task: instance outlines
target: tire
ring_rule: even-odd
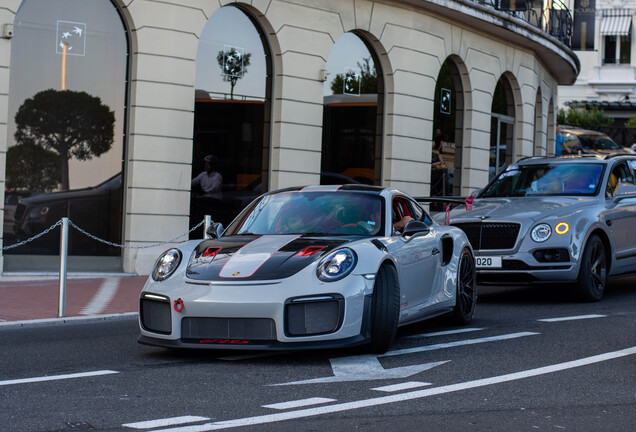
[[[452,315],[453,322],[459,325],[467,325],[472,321],[475,312],[477,296],[476,293],[476,268],[474,258],[470,250],[466,247],[462,252],[459,259],[457,280],[456,303]]]
[[[372,297],[371,316],[371,340],[367,349],[372,353],[379,354],[386,352],[390,347],[396,335],[399,317],[400,293],[397,271],[392,265],[385,264],[380,267],[375,279],[374,290]]]
[[[589,302],[594,302],[599,301],[603,297],[607,279],[608,270],[607,253],[603,242],[598,235],[592,234],[589,238],[581,259],[581,265],[577,281],[574,287],[574,295],[576,299]]]

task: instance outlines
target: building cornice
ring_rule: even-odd
[[[478,29],[497,38],[535,52],[542,64],[548,69],[559,85],[570,85],[574,83],[580,71],[580,62],[574,51],[565,44],[536,26],[502,11],[497,10],[488,5],[481,4],[472,0],[398,0],[396,1],[430,11],[456,22],[464,24],[474,30]]]

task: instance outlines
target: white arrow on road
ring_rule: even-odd
[[[330,359],[334,376],[271,385],[274,386],[323,383],[330,383],[352,381],[365,381],[385,379],[399,379],[408,377],[443,364],[449,361],[442,361],[408,366],[389,369],[384,369],[375,355],[363,355],[359,356],[354,356],[335,358]]]

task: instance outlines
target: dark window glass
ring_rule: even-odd
[[[616,46],[617,40],[616,36],[605,36],[604,52],[603,63],[608,64],[616,64]]]
[[[347,33],[340,37],[331,52],[326,65],[326,80],[324,86],[323,125],[321,171],[321,183],[325,184],[330,172],[344,176],[343,182],[350,183],[379,184],[381,152],[381,137],[378,120],[381,116],[381,76],[373,55],[363,40],[353,33]]]
[[[205,26],[200,39],[197,53],[195,87],[195,109],[193,138],[192,191],[190,211],[190,226],[198,224],[207,214],[215,221],[228,225],[245,206],[267,189],[267,159],[265,153],[268,146],[268,129],[269,95],[267,78],[269,67],[262,32],[245,12],[235,6],[225,6],[216,11]],[[202,228],[191,233],[191,238],[202,238]]]
[[[620,64],[629,64],[631,61],[631,33],[627,35],[620,38]]]
[[[5,211],[4,246],[33,237],[65,217],[94,236],[115,243],[121,243],[122,221],[122,162],[124,150],[124,132],[127,57],[128,45],[122,19],[110,0],[24,0],[16,15],[11,51],[11,64],[7,164],[7,188],[23,194],[16,206]],[[120,256],[121,249],[93,240],[75,229],[70,229],[69,255]],[[10,255],[57,255],[59,251],[59,229],[38,239],[4,253]],[[12,228],[7,228],[7,218],[12,222]]]

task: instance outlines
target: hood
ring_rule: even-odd
[[[280,279],[289,277],[303,269],[337,247],[347,243],[352,240],[315,237],[303,237],[299,235],[265,235],[261,236],[233,236],[217,239],[205,240],[197,246],[188,264],[186,274],[189,279],[212,281],[227,281],[268,280]]]
[[[107,195],[112,192],[121,189],[121,185],[122,178],[121,174],[118,174],[96,186],[87,187],[85,188],[37,194],[26,198],[22,198],[19,202],[27,206],[50,205],[59,202],[65,202],[71,200],[79,200],[103,195]]]
[[[557,197],[523,197],[474,199],[472,210],[466,211],[464,207],[454,209],[451,213],[451,223],[472,222],[476,220],[503,221],[511,220],[521,223],[525,221],[536,221],[563,211],[566,209],[569,214],[596,201],[593,197],[575,197],[559,196]]]

